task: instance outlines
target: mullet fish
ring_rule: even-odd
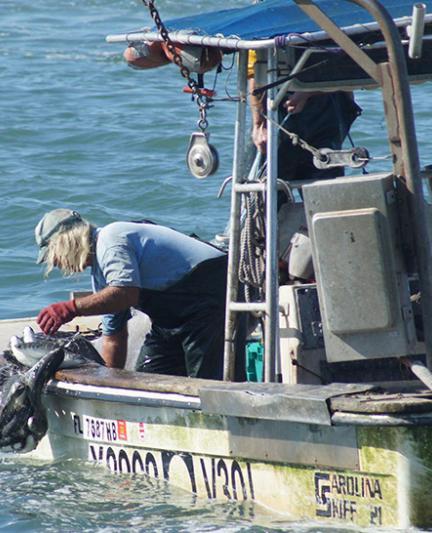
[[[9,350],[3,353],[3,364],[0,368],[0,451],[29,452],[35,448],[48,429],[46,410],[42,400],[43,391],[46,384],[59,368],[74,368],[90,363],[105,364],[98,352],[88,339],[77,333],[58,333],[54,336],[47,336],[42,333],[35,333],[31,327],[25,327],[22,337],[14,336],[10,339]]]
[[[69,368],[75,368],[82,365],[91,362],[104,365],[104,361],[92,343],[83,336],[78,333],[74,333],[59,332],[52,336],[48,336],[42,333],[35,333],[31,326],[24,327],[23,337],[13,336],[10,340],[9,347],[12,354],[18,362],[27,367],[33,366],[38,361],[47,353],[57,348],[63,347],[65,354],[63,362],[60,368],[64,369]]]
[[[65,351],[61,348],[56,348],[43,356],[32,368],[19,372],[16,365],[9,369],[9,375],[2,385],[0,408],[0,450],[26,452],[33,450],[46,432],[48,426],[45,407],[42,402],[42,395],[43,389],[48,380],[53,376],[62,363]]]

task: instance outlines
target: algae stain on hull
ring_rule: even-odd
[[[358,429],[358,439],[361,467],[363,471],[386,475],[390,485],[386,490],[388,503],[394,508],[395,525],[399,527],[423,527],[431,523],[432,517],[431,495],[432,491],[432,427],[420,427],[391,427],[386,428],[372,427]]]
[[[427,427],[426,426],[409,428],[405,429],[407,446],[411,450],[410,465],[410,477],[411,491],[409,503],[410,519],[412,524],[414,524],[418,527],[428,527],[432,522],[432,507],[431,503],[432,487],[432,427]]]

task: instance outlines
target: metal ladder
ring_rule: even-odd
[[[275,125],[277,121],[277,106],[273,105],[275,90],[270,88],[267,93],[268,132],[267,151],[267,179],[265,183],[250,183],[244,182],[247,94],[247,65],[248,51],[242,49],[239,53],[238,84],[239,101],[237,108],[235,127],[229,241],[227,293],[224,353],[224,380],[234,380],[235,358],[245,354],[235,354],[234,345],[236,313],[256,311],[265,314],[264,375],[264,382],[275,382],[275,363],[278,350],[278,274],[277,247],[277,129]],[[238,267],[240,255],[240,234],[241,200],[243,193],[258,192],[266,195],[265,302],[248,303],[238,302]],[[267,50],[268,70],[267,78],[269,85],[275,81],[277,62],[275,49],[271,48]]]

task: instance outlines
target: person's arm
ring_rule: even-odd
[[[42,309],[37,318],[37,323],[45,334],[53,334],[64,324],[70,321],[77,316],[91,316],[101,314],[117,313],[138,305],[140,288],[136,287],[115,287],[109,286],[91,295],[64,302],[59,302]]]
[[[88,316],[120,312],[131,307],[136,307],[139,302],[139,295],[140,289],[137,287],[117,287],[109,286],[93,294],[79,298],[75,300],[78,316]]]
[[[107,287],[102,290],[91,295],[76,299],[76,306],[80,315],[86,316],[98,314],[104,314],[120,312],[138,305],[139,299],[139,287]],[[102,350],[102,356],[107,366],[113,368],[124,368],[127,355],[127,346],[128,334],[127,323],[121,330],[109,335],[103,335]]]
[[[128,330],[126,324],[123,329],[111,335],[103,335],[102,352],[102,357],[109,368],[124,368],[127,355],[127,350]]]
[[[253,92],[256,86],[254,78],[249,79],[249,103],[251,108],[252,126],[252,139],[254,144],[260,152],[265,153],[267,140],[267,134],[266,121],[263,115],[264,107],[264,95],[257,96],[253,94]]]
[[[256,86],[254,78],[249,79],[249,101],[251,109],[252,123],[252,139],[259,152],[266,153],[267,133],[267,127],[266,120],[263,114],[265,111],[265,92],[259,96],[252,94]],[[288,113],[296,114],[302,111],[308,100],[312,96],[319,94],[316,90],[315,92],[295,92],[282,104],[286,109]]]

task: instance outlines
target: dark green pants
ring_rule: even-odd
[[[162,291],[142,289],[140,307],[152,319],[152,327],[144,342],[136,363],[136,371],[215,379],[223,379],[223,358],[227,266],[227,256],[204,261],[174,285]],[[236,380],[244,380],[244,349],[240,348],[237,359]],[[244,335],[238,335],[238,345],[244,344]]]

